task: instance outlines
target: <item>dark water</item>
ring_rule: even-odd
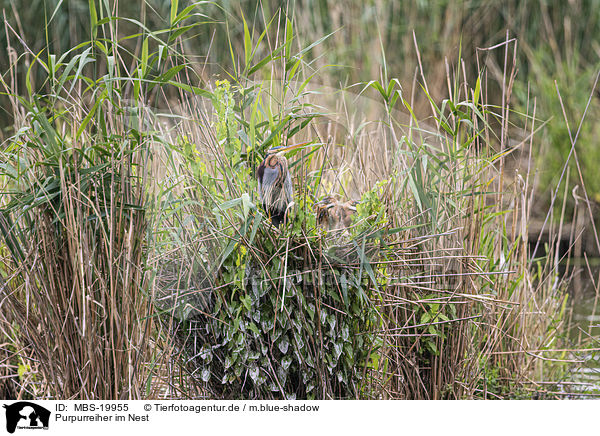
[[[588,393],[596,396],[600,395],[600,296],[593,282],[598,283],[600,268],[596,267],[592,270],[593,280],[587,271],[582,271],[580,275],[570,283],[570,322],[568,326],[568,336],[574,346],[580,342],[589,349],[574,353],[573,357],[581,362],[572,366],[568,376],[569,380],[563,388],[571,392]]]

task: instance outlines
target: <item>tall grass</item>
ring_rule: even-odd
[[[517,60],[521,80],[515,84],[513,106],[526,113],[530,95],[537,96],[537,116],[544,120],[562,118],[554,82],[558,81],[568,112],[582,114],[588,91],[599,65],[598,46],[593,37],[600,29],[600,15],[594,2],[555,2],[537,1],[526,3],[511,1],[499,3],[487,0],[467,0],[459,2],[421,1],[416,4],[380,1],[367,3],[351,2],[344,5],[328,0],[290,0],[283,5],[276,1],[262,1],[260,7],[251,2],[196,2],[201,8],[187,23],[226,23],[226,25],[198,26],[180,42],[187,53],[199,57],[203,79],[223,71],[221,67],[229,61],[230,47],[239,53],[243,48],[245,16],[250,24],[250,33],[259,34],[269,26],[269,20],[280,7],[295,21],[297,45],[309,46],[312,35],[333,35],[308,54],[313,68],[336,65],[320,78],[331,87],[378,79],[383,61],[401,82],[407,95],[412,93],[414,71],[418,68],[415,48],[418,42],[419,61],[428,73],[428,94],[440,101],[445,95],[447,68],[461,58],[465,59],[465,76],[472,84],[480,74],[491,79],[487,88],[489,103],[501,104],[504,55],[501,50],[478,51],[504,42],[507,32],[518,40]],[[7,32],[0,33],[0,46],[9,48],[9,55],[0,60],[0,69],[5,72],[11,63],[17,66],[12,80],[22,83],[35,56],[47,46],[51,52],[60,52],[76,45],[92,32],[87,16],[88,0],[75,0],[64,6],[58,0],[28,2],[5,0],[8,23],[28,42],[30,49],[21,52],[22,44]],[[544,146],[535,151],[541,168],[548,169],[540,173],[541,200],[549,205],[551,187],[557,183],[555,174],[559,173],[568,154],[566,126],[554,121],[541,133]],[[168,28],[171,2],[164,0],[146,0],[142,2],[112,2],[111,15],[132,18],[119,22],[122,34],[137,33],[137,21],[151,29]],[[581,134],[579,146],[586,155],[595,156],[595,128],[589,124]],[[588,191],[595,202],[600,186],[594,168],[583,162]],[[429,114],[428,97],[419,94],[417,85],[413,109],[420,118]],[[32,87],[39,91],[44,80],[41,71],[31,76]],[[570,222],[575,206],[575,199],[569,199],[566,213]],[[0,126],[11,124],[10,113],[0,113]],[[133,40],[123,40],[122,44],[132,51],[139,50]],[[569,183],[578,184],[576,172],[571,167]],[[260,47],[257,56],[261,58],[268,54],[269,47]],[[597,101],[593,101],[589,112],[597,114],[599,109]],[[19,51],[23,62],[15,62],[14,50]],[[38,29],[45,29],[44,38],[40,38]],[[277,32],[278,26],[271,26],[271,32]]]
[[[91,19],[94,39],[59,55],[48,53],[36,58],[27,76],[32,78],[34,69],[45,70],[48,93],[36,95],[28,79],[25,89],[3,82],[15,113],[14,133],[2,149],[3,194],[0,221],[0,235],[2,239],[2,320],[9,342],[5,345],[21,359],[19,374],[28,376],[27,381],[17,389],[19,396],[62,398],[106,399],[142,398],[146,394],[152,340],[152,275],[147,258],[152,252],[151,231],[154,184],[151,173],[155,139],[148,123],[144,101],[151,88],[145,81],[147,77],[160,77],[151,84],[158,85],[171,74],[161,64],[160,55],[147,49],[154,35],[145,35],[139,57],[133,56],[134,66],[125,63],[131,56],[116,38],[118,19],[109,15],[99,24],[96,10],[91,10]],[[167,63],[165,44],[161,62]]]

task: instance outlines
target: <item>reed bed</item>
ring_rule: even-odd
[[[378,79],[337,90],[326,86],[310,60],[327,36],[306,45],[300,44],[293,17],[278,10],[263,31],[256,31],[243,19],[243,37],[232,44],[228,79],[206,84],[200,67],[186,55],[187,36],[195,31],[195,5],[183,9],[172,1],[167,28],[153,31],[142,25],[130,38],[119,39],[119,18],[102,6],[91,14],[92,39],[62,55],[36,59],[36,67],[46,71],[48,93],[40,94],[3,80],[14,110],[15,132],[3,145],[3,194],[0,221],[2,244],[0,325],[5,337],[1,346],[4,395],[22,398],[198,398],[421,399],[508,398],[553,395],[546,382],[573,362],[569,351],[558,354],[567,290],[558,277],[553,249],[543,260],[531,260],[527,229],[534,194],[532,172],[508,171],[511,156],[534,148],[539,123],[534,99],[525,114],[510,110],[517,67],[514,40],[508,38],[493,50],[502,51],[502,75],[495,82],[481,71],[471,84],[461,59],[445,70],[446,95],[431,95],[425,66],[420,64],[407,93],[384,62]],[[295,195],[288,224],[273,228],[258,201],[254,171],[270,147],[309,140],[314,144],[289,156]],[[317,226],[314,204],[325,195],[360,201],[351,226],[341,232]],[[487,102],[489,86],[500,86],[502,104]],[[430,114],[425,119],[413,110],[416,101],[426,101]]]

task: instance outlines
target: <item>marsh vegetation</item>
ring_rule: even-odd
[[[590,272],[583,238],[598,246],[593,214],[596,171],[588,169],[576,152],[590,148],[591,118],[597,111],[597,75],[566,100],[559,81],[551,92],[539,67],[557,62],[528,62],[544,53],[532,45],[535,26],[524,30],[528,12],[509,1],[507,7],[520,18],[509,23],[489,17],[489,2],[471,2],[472,9],[453,10],[441,2],[426,2],[407,15],[391,4],[382,18],[380,5],[344,10],[325,0],[302,7],[294,2],[280,9],[269,2],[253,10],[202,2],[144,2],[138,11],[118,2],[43,2],[45,38],[33,36],[16,6],[6,9],[2,48],[7,54],[0,82],[6,107],[2,146],[0,214],[0,386],[3,397],[97,399],[186,398],[430,399],[555,398],[597,395],[597,388],[570,383],[571,374],[599,347],[594,333],[570,335],[568,278],[574,276],[573,252],[582,255]],[[307,142],[312,145],[287,155],[295,199],[285,223],[273,227],[258,198],[256,168],[272,147]],[[581,57],[572,50],[598,50],[574,43],[588,37],[574,24],[552,27],[558,13],[539,2],[543,27],[578,78],[596,67],[571,63]],[[358,204],[348,228],[327,229],[317,223],[316,204],[327,195]],[[500,31],[484,39],[458,37],[449,24],[475,23],[478,16]],[[545,240],[532,237],[533,220],[541,224]],[[559,175],[558,179],[537,174],[539,166]],[[562,152],[566,160],[558,166],[550,154]],[[596,311],[598,290],[595,284],[592,318]]]

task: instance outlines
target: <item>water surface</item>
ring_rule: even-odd
[[[570,281],[570,322],[568,326],[568,336],[574,347],[581,341],[590,349],[575,353],[576,359],[583,362],[574,366],[569,372],[569,379],[562,388],[568,391],[595,395],[600,395],[600,299],[594,286],[594,282],[584,270],[577,279]],[[592,273],[597,284],[600,268],[596,267]]]

